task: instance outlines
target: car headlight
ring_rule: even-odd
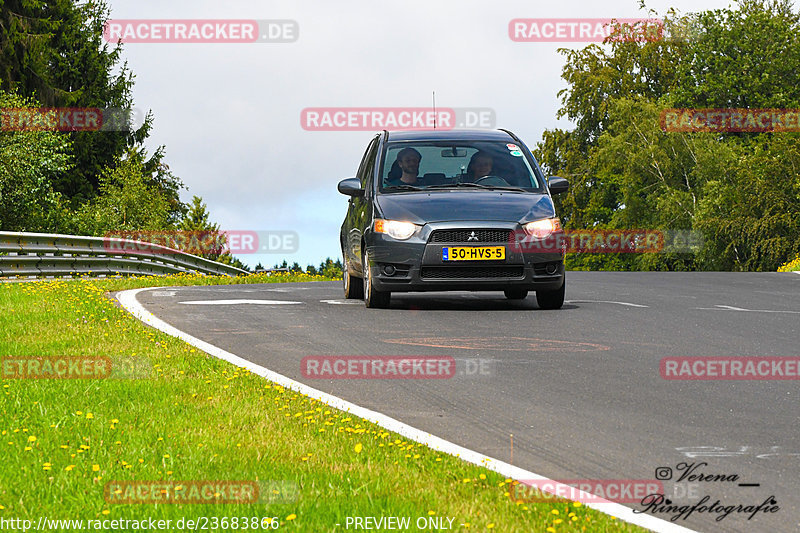
[[[408,222],[396,221],[392,220],[376,219],[374,223],[374,231],[378,233],[382,233],[398,240],[405,240],[411,237],[416,232],[419,227],[418,225]]]
[[[553,218],[551,219],[544,219],[531,222],[523,225],[523,227],[526,233],[531,236],[538,239],[543,239],[549,236],[553,233],[562,230],[559,218]]]

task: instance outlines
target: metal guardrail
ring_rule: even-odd
[[[132,240],[113,238],[18,232],[0,232],[0,277],[18,276],[27,277],[52,277],[90,275],[161,275],[188,272],[197,272],[202,274],[235,276],[249,273],[244,270],[156,244]]]

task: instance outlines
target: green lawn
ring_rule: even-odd
[[[113,364],[135,362],[127,376],[102,379],[0,379],[0,447],[0,519],[31,519],[35,525],[39,518],[97,520],[154,518],[168,520],[207,518],[207,527],[216,519],[239,517],[237,528],[244,530],[243,519],[266,518],[262,527],[314,532],[344,530],[347,517],[407,516],[452,519],[452,529],[508,531],[643,531],[576,503],[516,503],[508,497],[511,481],[496,473],[399,437],[377,426],[260,378],[140,323],[114,304],[107,293],[136,287],[220,283],[266,283],[323,279],[305,275],[261,275],[235,279],[181,275],[163,278],[55,281],[0,284],[0,355],[4,357],[60,356],[109,357]],[[223,503],[121,503],[114,501],[132,494],[121,489],[128,482],[173,482],[168,490],[182,490],[225,479],[259,487],[259,502]],[[234,530],[230,523],[213,530]]]

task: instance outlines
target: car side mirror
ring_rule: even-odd
[[[361,186],[360,180],[357,178],[349,178],[343,180],[338,183],[338,191],[343,194],[353,197],[363,198],[365,194],[364,190]]]
[[[552,195],[553,194],[559,194],[565,192],[569,189],[569,184],[568,180],[560,177],[554,176],[549,176],[548,179],[548,187]]]

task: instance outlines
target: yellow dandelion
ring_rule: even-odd
[[[94,417],[95,416],[91,413],[87,413],[86,416],[87,419],[93,419]]]
[[[484,474],[480,474],[479,477],[481,480],[485,480],[486,479],[486,475]]]
[[[559,515],[560,514],[558,510],[556,509],[554,509],[550,512],[555,515]]]
[[[361,443],[359,443],[355,445],[354,450],[357,453],[361,453],[363,447]]]
[[[102,513],[104,515],[106,515],[110,514],[110,511],[106,509],[107,510],[103,510]]]
[[[34,442],[38,439],[34,436],[32,435],[27,438],[28,442]]]
[[[95,472],[99,471],[100,470],[100,466],[96,464],[95,463],[92,467],[92,471]]]
[[[286,517],[287,522],[288,521],[291,521],[296,519],[296,514],[291,514]]]
[[[494,523],[490,523],[486,525],[487,529],[492,529],[496,526],[495,525]]]

